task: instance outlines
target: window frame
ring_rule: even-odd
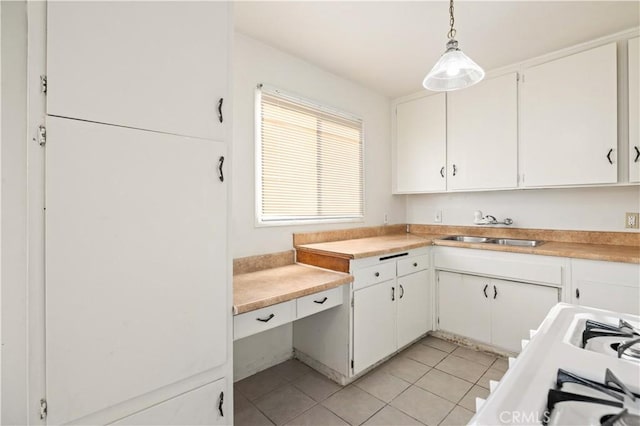
[[[320,103],[314,100],[264,84],[258,84],[254,91],[254,123],[255,155],[255,192],[254,196],[255,202],[255,227],[264,227],[339,223],[365,223],[366,211],[366,203],[365,138],[365,127],[364,120],[358,116]],[[289,218],[264,220],[262,212],[262,141],[261,98],[263,90],[282,94],[284,96],[300,101],[320,110],[350,119],[361,121],[361,152],[360,165],[362,172],[362,215],[357,217],[333,216],[306,218]]]

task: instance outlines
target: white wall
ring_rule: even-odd
[[[242,34],[236,33],[234,41],[233,93],[234,111],[232,222],[231,244],[234,258],[292,249],[292,233],[328,229],[381,225],[387,212],[390,223],[400,223],[405,221],[405,205],[403,196],[391,196],[390,145],[390,99],[321,69],[316,66],[271,47]],[[365,130],[365,219],[364,223],[263,227],[255,227],[254,98],[257,83],[268,84],[359,116],[363,119]],[[234,344],[234,372],[236,380],[290,357],[292,352],[292,334],[291,325],[285,325],[263,336],[259,335],[246,338]]]
[[[242,34],[236,33],[234,51],[234,123],[233,160],[232,245],[234,258],[285,250],[292,248],[292,233],[325,229],[379,225],[383,224],[384,214],[388,213],[389,223],[399,223],[405,221],[404,198],[391,195],[390,146],[390,100],[370,90],[327,72],[309,63],[271,47]],[[268,84],[359,116],[363,119],[365,130],[365,223],[264,227],[255,228],[254,104],[255,88],[258,83]]]
[[[514,220],[513,227],[578,230],[613,231],[632,231],[624,228],[624,212],[638,212],[640,208],[640,187],[623,187],[546,189],[415,195],[407,196],[407,223],[433,224],[436,211],[442,210],[443,225],[473,225],[473,211],[480,210],[485,214],[490,214],[501,220],[508,216]]]
[[[2,410],[0,424],[27,424],[27,243],[27,186],[26,170],[27,138],[26,134],[27,110],[27,30],[26,1],[0,2],[2,23],[1,28],[2,73],[1,86],[2,95],[1,164],[1,199],[2,208],[1,225],[2,233],[1,246],[2,358],[1,362]]]

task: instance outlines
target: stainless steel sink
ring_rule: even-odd
[[[442,240],[456,241],[460,242],[473,243],[482,243],[503,245],[507,246],[530,247],[536,247],[544,243],[544,241],[536,240],[517,239],[501,238],[478,237],[476,236],[464,236],[456,235],[442,238]]]
[[[530,247],[535,247],[540,245],[544,243],[543,241],[537,240],[512,239],[505,239],[491,239],[486,242],[488,243],[511,246]]]
[[[465,236],[449,236],[441,239],[446,240],[463,242],[472,243],[484,243],[489,242],[490,238],[485,237]]]

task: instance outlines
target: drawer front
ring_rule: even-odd
[[[397,263],[397,275],[401,276],[420,271],[427,269],[429,266],[429,255],[421,255],[396,261]]]
[[[297,306],[297,319],[302,318],[331,308],[339,305],[343,303],[343,286],[338,287],[302,297],[296,300]]]
[[[294,321],[296,314],[296,300],[286,302],[237,315],[234,318],[234,340],[236,340]]]
[[[354,281],[354,290],[389,280],[395,278],[396,274],[396,262],[390,262],[359,269],[353,271]]]

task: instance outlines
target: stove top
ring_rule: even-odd
[[[606,369],[602,383],[582,377],[560,368],[557,373],[556,387],[548,390],[547,405],[546,410],[542,419],[542,424],[550,426],[561,425],[581,425],[585,426],[596,425],[629,425],[640,426],[640,395],[631,392],[624,382],[617,377],[611,370]]]
[[[586,320],[585,327],[582,334],[582,347],[588,350],[631,361],[640,363],[640,331],[624,319],[619,319],[617,326],[592,320]]]
[[[567,304],[559,303],[549,313],[522,352],[510,365],[509,369],[470,422],[471,425],[558,425],[640,425],[640,341],[640,316],[626,314]]]

